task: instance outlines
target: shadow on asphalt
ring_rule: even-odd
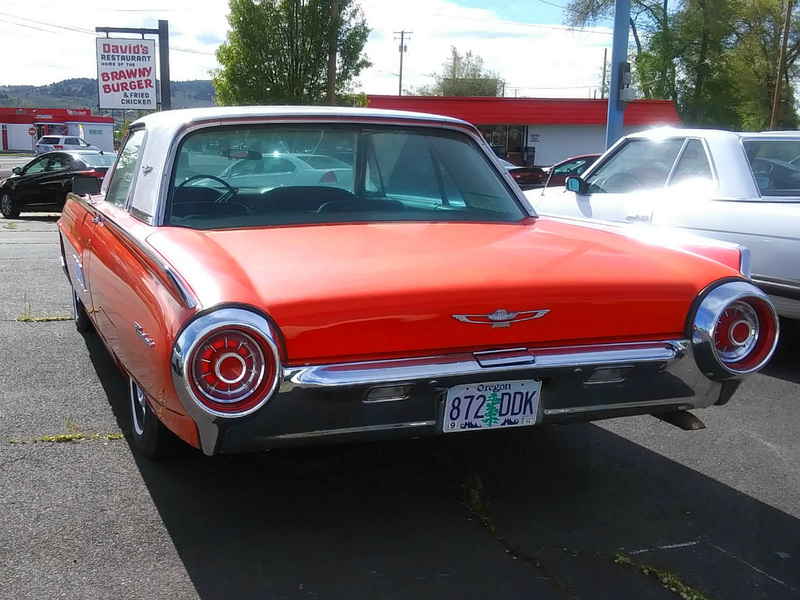
[[[800,383],[800,320],[780,319],[780,337],[778,347],[770,362],[761,372],[769,376],[778,378],[795,383]]]
[[[225,598],[428,599],[561,598],[602,599],[680,598],[640,569],[654,566],[669,572],[710,599],[780,600],[800,597],[800,521],[694,471],[592,424],[403,441],[279,450],[251,455],[206,457],[188,448],[166,462],[155,463],[136,457],[140,472],[200,599]],[[97,337],[85,336],[92,360],[122,429],[130,431],[125,399],[125,383]],[[638,567],[614,562],[617,551],[630,556]]]

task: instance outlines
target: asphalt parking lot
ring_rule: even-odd
[[[484,435],[273,451],[255,455],[206,457],[188,450],[161,464],[137,458],[128,444],[124,381],[95,335],[80,335],[72,324],[68,284],[59,266],[55,216],[24,216],[0,222],[0,504],[0,598],[228,599],[329,598],[455,598],[618,599],[622,598],[800,599],[800,325],[786,322],[778,353],[765,371],[748,379],[728,405],[697,412],[709,429],[686,433],[651,417]]]

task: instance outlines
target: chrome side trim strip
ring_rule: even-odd
[[[427,421],[368,426],[346,428],[331,430],[319,430],[307,432],[277,435],[270,438],[276,440],[296,440],[345,435],[352,434],[375,433],[390,431],[425,428],[437,425],[435,420]]]
[[[197,301],[193,295],[188,290],[182,281],[174,272],[171,267],[166,267],[164,271],[168,278],[172,283],[173,286],[177,291],[186,307],[193,310],[197,305]]]
[[[188,309],[194,309],[198,304],[197,298],[193,296],[185,285],[171,269],[171,268],[161,257],[152,250],[141,243],[139,239],[131,235],[112,220],[107,215],[103,214],[103,224],[112,227],[114,232],[140,251],[163,273],[178,297]],[[88,201],[80,196],[70,193],[69,197],[78,202],[88,212],[97,214],[97,206],[88,202]]]
[[[634,363],[656,363],[674,360],[686,354],[690,343],[686,340],[639,343],[604,346],[580,346],[568,348],[533,349],[528,351],[534,360],[533,364],[527,363],[501,364],[485,367],[471,354],[326,365],[305,367],[285,368],[281,393],[297,388],[307,389],[344,387],[358,385],[385,384],[415,380],[434,379],[443,377],[487,375],[523,369],[534,371],[548,368],[614,365]]]

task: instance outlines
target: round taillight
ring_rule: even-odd
[[[258,402],[264,380],[271,381],[275,367],[268,362],[262,347],[251,334],[235,329],[224,329],[210,334],[197,346],[190,360],[193,387],[218,410],[246,410],[250,402]]]
[[[748,282],[733,282],[724,284],[716,288],[704,298],[699,307],[695,318],[693,338],[696,359],[706,373],[716,378],[724,378],[751,373],[763,367],[772,355],[777,344],[779,324],[774,306],[763,292]]]
[[[199,406],[206,413],[216,417],[234,418],[251,414],[266,403],[278,387],[281,370],[278,348],[269,322],[261,316],[239,308],[222,308],[199,318],[187,326],[177,339],[173,351],[173,376],[179,395],[186,406]]]

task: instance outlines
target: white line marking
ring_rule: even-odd
[[[772,576],[760,569],[736,556],[722,548],[708,542],[708,545],[718,550],[753,570],[763,575],[769,579],[781,585],[794,592],[798,592],[794,588],[782,581]]]
[[[687,547],[693,546],[698,544],[701,542],[698,540],[688,542],[675,544],[664,545],[651,548],[641,549],[627,552],[631,555],[635,555],[653,551],[658,550],[664,550]]]

